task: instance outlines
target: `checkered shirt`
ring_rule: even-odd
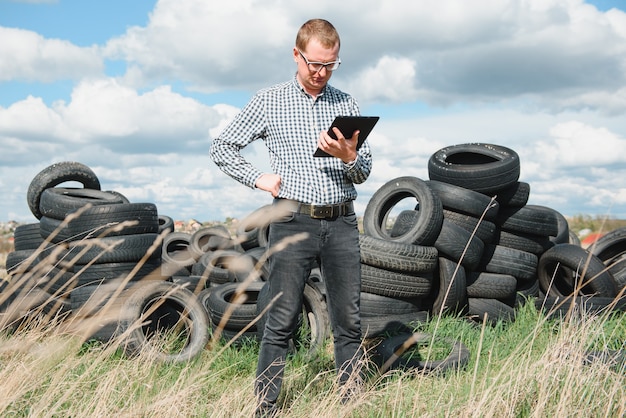
[[[329,85],[324,88],[319,96],[315,98],[306,93],[294,76],[292,80],[258,91],[249,102],[219,136],[213,140],[209,154],[219,168],[234,179],[254,189],[256,181],[263,173],[243,158],[239,150],[258,139],[263,140],[269,152],[271,169],[281,176],[282,182],[278,197],[292,199],[309,204],[334,204],[353,200],[358,196],[354,185],[364,182],[370,174],[372,163],[371,151],[366,141],[359,150],[356,161],[347,164],[337,158],[313,157],[320,132],[328,129],[337,115],[360,115],[357,102],[353,97]]]

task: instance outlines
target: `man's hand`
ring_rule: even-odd
[[[270,192],[273,197],[277,197],[280,189],[281,183],[281,179],[280,175],[272,173],[265,173],[260,176],[257,180],[255,184],[257,188],[265,191]]]
[[[326,131],[321,131],[318,141],[318,146],[320,149],[333,156],[339,158],[345,163],[349,163],[353,161],[357,158],[357,153],[356,149],[358,141],[359,131],[355,131],[352,138],[344,138],[340,130],[336,127],[332,129],[338,139],[336,140],[329,136]]]

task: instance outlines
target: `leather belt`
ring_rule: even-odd
[[[354,213],[353,202],[350,201],[337,204],[325,205],[315,205],[307,204],[292,200],[286,199],[285,200],[296,205],[294,208],[294,212],[307,215],[314,219],[331,219]]]

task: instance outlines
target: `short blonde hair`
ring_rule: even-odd
[[[322,19],[310,19],[302,25],[297,34],[296,41],[296,47],[302,51],[306,51],[306,48],[311,39],[316,38],[325,48],[332,48],[336,45],[340,45],[340,40],[338,32],[332,24],[326,20]]]

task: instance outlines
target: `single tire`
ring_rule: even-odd
[[[520,162],[518,154],[509,148],[492,144],[470,143],[446,147],[439,150],[430,157],[428,163],[428,171],[430,180],[434,180],[452,184],[486,194],[512,186],[518,181],[520,173]]]
[[[111,236],[158,233],[158,212],[155,204],[151,203],[129,203],[125,204],[109,204],[94,206],[83,211],[80,216],[69,221],[67,228],[73,240],[85,238],[97,237],[102,235]],[[129,222],[130,224],[122,226],[123,222]]]
[[[180,274],[181,270],[185,270],[189,276],[190,270],[196,261],[194,254],[190,249],[190,244],[191,234],[184,232],[173,232],[166,235],[163,240],[162,247],[162,274],[165,276],[171,276]]]
[[[420,298],[395,298],[363,292],[361,292],[360,303],[360,308],[361,318],[366,317],[379,317],[389,315],[415,314],[426,310]]]
[[[15,229],[14,234],[14,251],[29,250],[35,250],[39,248],[44,241],[41,235],[39,221],[34,223],[30,223],[18,225]]]
[[[493,243],[496,236],[497,227],[493,222],[475,217],[444,209],[444,218],[460,226],[478,237],[485,244]]]
[[[570,244],[558,244],[543,254],[539,260],[538,269],[538,276],[541,289],[549,295],[562,297],[573,295],[592,295],[611,298],[617,295],[615,280],[604,264],[599,258],[588,251],[578,246]]]
[[[254,275],[253,281],[262,281],[260,274],[255,269],[256,263],[253,257],[245,253],[234,250],[219,250],[206,253],[200,259],[192,268],[192,273],[207,277],[210,282],[214,284],[223,284],[231,282],[244,282],[252,275]]]
[[[360,246],[361,262],[368,265],[394,271],[410,273],[425,273],[432,272],[436,266],[438,253],[436,247],[401,243],[376,238],[366,235],[361,234],[359,238]]]
[[[375,267],[364,264],[361,264],[361,291],[390,297],[407,298],[426,296],[430,293],[432,281],[432,273],[421,273],[418,275],[411,275],[404,273],[396,272]]]
[[[70,242],[64,259],[80,264],[86,264],[92,261],[97,264],[108,263],[116,263],[137,262],[141,260],[148,254],[146,260],[160,260],[162,257],[162,245],[154,246],[159,234],[153,233],[141,234],[125,235],[88,239]]]
[[[158,233],[160,234],[164,232],[164,231],[168,231],[168,233],[171,233],[175,231],[175,227],[173,219],[169,216],[161,214],[159,215],[158,216],[158,226],[159,224]]]
[[[538,259],[537,255],[531,253],[500,245],[488,244],[485,248],[481,262],[478,271],[484,271],[492,273],[509,274],[520,280],[535,280],[537,276],[537,271]]]
[[[435,193],[427,185],[424,181],[416,177],[406,176],[391,180],[377,190],[367,204],[363,218],[363,229],[365,234],[377,238],[398,242],[428,246],[433,244],[439,234],[443,220],[443,210],[441,202]],[[419,208],[419,215],[414,225],[404,234],[392,238],[386,228],[386,224],[390,213],[396,204],[403,200],[411,197],[417,200]]]
[[[88,205],[94,206],[106,204],[116,204],[125,203],[125,200],[117,194],[105,191],[90,189],[51,187],[43,191],[41,195],[39,208],[42,215],[52,218],[62,220],[70,213]]]
[[[361,327],[364,338],[373,338],[385,335],[390,333],[407,332],[411,332],[414,327],[419,323],[427,323],[429,315],[427,311],[418,311],[420,312],[401,314],[390,314],[373,317],[369,317],[365,316],[361,317]]]
[[[428,334],[418,333],[413,334],[402,334],[390,337],[382,341],[375,349],[377,355],[378,361],[385,371],[389,369],[415,369],[422,372],[431,373],[433,372],[442,373],[453,370],[459,370],[464,368],[469,362],[470,353],[467,347],[459,341],[445,339],[440,341],[451,346],[449,354],[444,359],[438,360],[422,360],[418,354],[411,353],[412,349],[418,346],[427,345],[440,340]]]
[[[67,182],[77,182],[83,184],[84,188],[99,190],[101,189],[100,181],[94,172],[87,166],[78,162],[60,162],[49,166],[42,170],[32,179],[27,191],[27,202],[30,210],[38,220],[43,216],[39,209],[41,197],[44,190],[61,184]]]
[[[434,315],[449,314],[466,313],[467,309],[467,281],[465,268],[457,263],[444,257],[439,257],[438,274],[435,275],[435,279],[432,286],[433,292],[431,296],[433,302],[431,311]]]
[[[530,234],[519,232],[509,232],[505,230],[500,230],[498,229],[494,243],[506,247],[512,248],[531,253],[539,256],[552,247],[556,244],[551,240],[549,236]]]
[[[626,227],[622,227],[609,232],[598,239],[589,249],[589,251],[601,260],[607,265],[611,264],[615,260],[626,254]]]
[[[437,195],[440,199],[444,209],[473,216],[491,221],[494,220],[499,210],[499,205],[498,201],[478,192],[452,184],[433,180],[430,180],[425,182]]]
[[[268,243],[269,226],[271,222],[272,216],[271,214],[275,209],[272,204],[265,205],[255,210],[239,222],[236,232],[236,239],[244,251],[258,247],[266,247]]]
[[[204,253],[220,250],[234,250],[239,248],[233,240],[227,228],[222,225],[215,225],[217,226],[204,227],[199,229],[192,234],[190,240],[190,251],[194,254],[194,258],[199,259]]]
[[[559,232],[559,223],[555,211],[546,207],[535,205],[527,205],[523,207],[502,207],[498,213],[495,223],[503,230],[511,232],[517,232],[529,234],[549,236],[556,236]]]
[[[476,322],[482,322],[486,318],[487,323],[493,325],[497,324],[499,321],[504,322],[512,322],[515,318],[515,312],[514,308],[497,299],[485,298],[468,298],[469,314]]]
[[[35,269],[39,263],[39,256],[36,250],[30,249],[18,250],[9,252],[6,257],[5,266],[8,274],[17,274],[26,272]]]
[[[224,321],[223,328],[234,330],[241,330],[251,323],[257,317],[257,302],[260,290],[264,284],[263,282],[253,282],[248,284],[236,283],[226,283],[213,288],[208,298],[208,309],[211,320],[214,324],[220,325]],[[238,294],[242,297],[241,301],[233,300]],[[256,325],[249,330],[256,331]]]
[[[499,203],[502,207],[522,207],[527,204],[530,196],[530,183],[519,181],[505,188],[494,191],[487,196],[493,196]]]
[[[476,235],[472,235],[469,231],[444,218],[440,233],[434,244],[440,255],[444,256],[456,262],[460,262],[465,267],[470,270],[474,269],[480,264],[484,249],[484,244]]]
[[[122,262],[96,263],[88,265],[79,264],[75,264],[72,269],[77,280],[77,286],[87,285],[114,280],[127,280],[131,282],[147,279],[154,280],[165,280],[160,271],[160,260],[150,260],[138,266],[138,262]]]
[[[124,349],[127,354],[135,354],[146,351],[154,353],[158,359],[169,362],[183,362],[188,361],[200,355],[208,342],[209,320],[205,310],[193,293],[188,290],[169,282],[152,282],[135,286],[122,314],[121,327],[124,332],[129,331],[128,337],[124,342]],[[177,333],[176,338],[182,346],[176,345],[169,350],[161,343],[153,344],[152,340],[155,335],[171,334],[173,331]]]
[[[515,296],[517,291],[517,279],[511,275],[482,272],[470,272],[467,278],[467,293],[468,297],[477,298],[508,299]]]

